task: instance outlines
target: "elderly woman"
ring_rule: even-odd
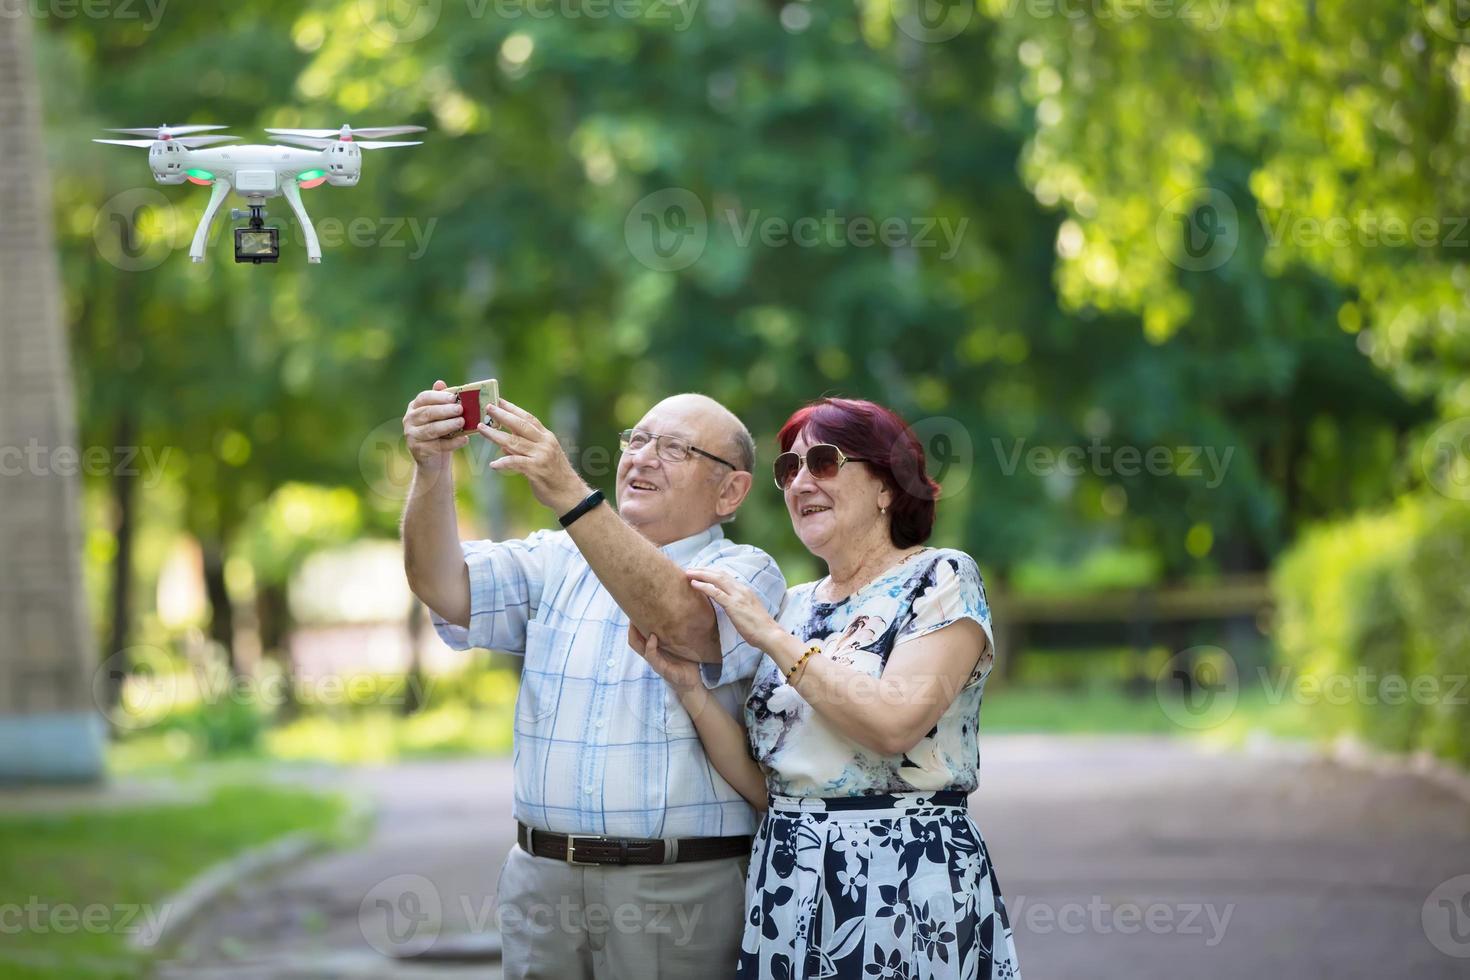
[[[824,398],[796,412],[781,430],[774,473],[798,537],[828,567],[828,577],[789,590],[777,621],[750,589],[719,570],[687,570],[691,585],[724,608],[736,630],[766,655],[745,705],[743,726],[712,698],[695,666],[661,653],[656,637],[633,637],[651,666],[674,687],[721,776],[764,813],[746,883],[747,916],[738,973],[741,978],[1018,978],[1012,932],[987,850],[965,804],[977,784],[977,726],[983,686],[994,660],[990,616],[977,564],[963,551],[923,546],[932,530],[938,488],[927,474],[922,445],[897,414],[872,402]]]

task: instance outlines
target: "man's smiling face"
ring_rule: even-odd
[[[682,461],[675,462],[659,457],[655,439],[649,439],[643,446],[623,453],[618,464],[616,490],[619,514],[657,544],[666,544],[706,529],[734,508],[722,509],[722,496],[729,500],[728,478],[733,472],[732,467],[692,452]],[[729,460],[733,440],[727,413],[715,403],[699,395],[676,395],[657,404],[633,428],[645,434],[667,436]]]

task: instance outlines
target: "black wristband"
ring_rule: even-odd
[[[577,505],[559,518],[559,522],[563,528],[567,527],[605,500],[603,490],[595,489]]]

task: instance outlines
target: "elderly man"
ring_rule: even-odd
[[[744,880],[755,814],[708,762],[689,717],[667,685],[628,646],[629,628],[658,637],[663,647],[696,662],[715,697],[735,712],[760,657],[716,607],[688,586],[683,567],[720,566],[754,587],[774,613],[784,596],[785,579],[769,555],[725,539],[720,524],[732,518],[751,487],[755,445],[743,424],[723,406],[699,394],[682,394],[663,400],[623,435],[616,480],[617,512],[580,479],[554,436],[533,415],[504,400],[488,410],[495,424],[478,430],[503,450],[491,468],[523,474],[537,500],[557,516],[564,529],[504,542],[458,540],[450,455],[468,442],[456,400],[441,381],[412,400],[403,421],[417,468],[402,524],[406,568],[412,589],[431,608],[439,634],[455,648],[482,647],[525,655],[514,736],[514,808],[519,842],[508,857],[498,884],[506,977],[557,980],[718,976],[723,963],[733,976],[743,923]]]

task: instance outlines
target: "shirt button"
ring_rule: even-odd
[[[604,728],[605,724],[604,720],[598,720],[596,723],[596,728],[600,729]]]
[[[613,658],[609,658],[606,663],[608,667],[612,667],[616,665],[616,660]]]
[[[593,787],[591,784],[587,784],[584,788],[585,793],[590,795],[593,791]]]

